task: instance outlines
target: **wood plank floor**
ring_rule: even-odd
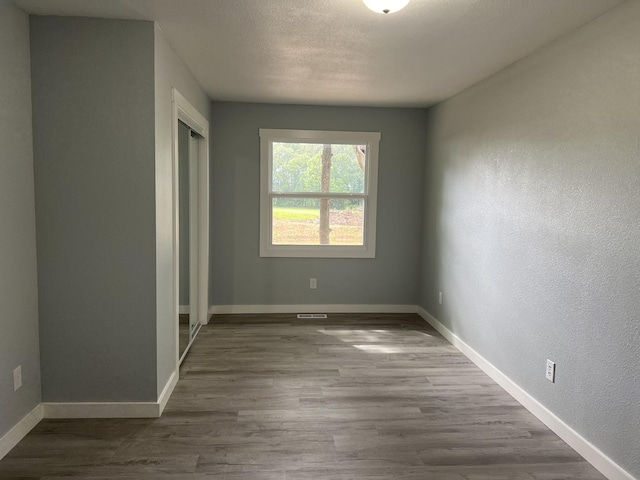
[[[386,479],[499,480],[604,479],[601,475],[416,315],[332,315],[326,320],[295,320],[293,316],[218,316],[201,331],[183,365],[180,380],[161,419],[110,420],[44,420],[0,463],[0,479],[54,480],[62,478],[164,480],[243,479],[254,480],[381,480]]]

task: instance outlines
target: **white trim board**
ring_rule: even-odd
[[[633,476],[627,472],[604,453],[568,425],[493,365],[420,306],[416,306],[416,311],[420,316],[483,371],[516,400],[562,439],[588,462],[610,480],[635,480]]]
[[[175,387],[179,379],[179,371],[177,368],[172,374],[160,395],[157,402],[159,407],[158,418],[162,414]]]
[[[4,435],[0,439],[0,459],[5,457],[43,418],[43,411],[42,404],[38,404],[35,408],[24,417],[12,428]]]
[[[198,205],[197,212],[193,211],[190,215],[197,215],[198,222],[190,221],[191,252],[192,256],[190,303],[189,310],[196,314],[198,322],[205,326],[208,322],[207,310],[208,306],[208,268],[194,269],[193,264],[208,265],[209,259],[209,121],[174,88],[172,88],[172,193],[173,223],[172,227],[173,249],[173,285],[172,314],[175,318],[182,312],[179,303],[179,207],[178,162],[179,156],[178,133],[178,122],[182,121],[193,131],[199,134],[198,140],[191,139],[190,148],[194,154],[189,163],[196,163],[198,172],[196,182],[190,182],[198,186],[197,193],[192,190],[190,194],[190,205]],[[179,360],[181,356],[179,351],[179,326],[176,322],[174,333],[175,337],[175,349],[176,369],[179,368]],[[193,142],[198,145],[197,157],[191,147]],[[190,176],[196,173],[190,166]]]
[[[300,304],[296,305],[217,305],[209,307],[209,315],[222,314],[285,314],[289,313],[293,314],[302,313],[416,313],[416,305],[393,305],[341,304],[323,305]]]
[[[177,369],[172,374],[160,395],[157,402],[91,402],[69,403],[40,403],[0,439],[0,460],[15,447],[41,420],[49,418],[153,418],[160,417],[179,379],[179,373]]]
[[[87,402],[51,403],[45,402],[41,404],[44,411],[44,418],[155,418],[160,417],[177,383],[179,376],[177,369],[172,374],[156,402]]]

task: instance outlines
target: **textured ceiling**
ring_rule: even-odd
[[[360,0],[14,0],[27,13],[154,20],[212,99],[282,103],[387,106],[427,106],[455,94],[620,4],[624,0],[414,0],[402,11],[387,16],[370,12]]]

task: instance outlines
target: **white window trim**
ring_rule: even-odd
[[[379,144],[381,137],[380,132],[357,132],[301,130],[260,129],[260,160],[261,168],[260,191],[260,257],[300,257],[323,258],[375,258],[378,169]],[[365,181],[364,194],[339,194],[319,195],[315,193],[296,195],[301,196],[340,198],[347,196],[353,198],[363,198],[365,202],[365,212],[363,234],[363,245],[352,246],[344,245],[272,245],[272,199],[275,195],[271,192],[272,158],[272,146],[274,142],[291,142],[329,144],[367,145],[367,167],[365,171]]]

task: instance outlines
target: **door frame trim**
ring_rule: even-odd
[[[172,138],[173,156],[172,163],[173,221],[173,318],[177,319],[179,314],[179,232],[178,163],[179,155],[178,132],[178,122],[182,121],[192,130],[200,135],[198,152],[199,194],[198,262],[203,268],[198,268],[198,294],[197,317],[200,324],[205,326],[208,322],[209,244],[209,123],[206,119],[177,89],[172,88]],[[176,320],[175,337],[176,352],[175,357],[178,366],[180,360],[178,323]]]

